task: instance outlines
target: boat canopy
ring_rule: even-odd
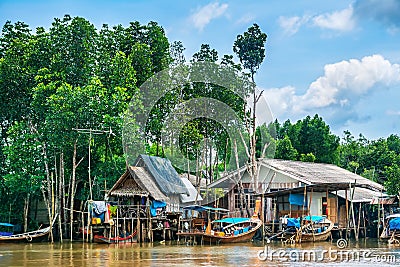
[[[11,227],[15,226],[14,225],[9,223],[0,223],[0,226]]]
[[[300,228],[300,220],[297,218],[287,218],[287,226],[289,227],[293,227]]]
[[[398,217],[395,218],[389,221],[389,229],[392,230],[400,230],[400,218]]]
[[[394,214],[387,216],[386,219],[396,218],[400,217],[400,214]]]
[[[199,212],[206,211],[224,212],[228,212],[229,210],[222,208],[217,208],[206,206],[195,205],[191,205],[183,208],[185,210],[194,210]]]
[[[304,219],[302,220],[311,221],[315,223],[317,223],[325,220],[326,217],[324,216],[306,216],[302,218]]]
[[[231,217],[229,218],[225,218],[213,221],[215,223],[225,223],[234,224],[246,222],[250,221],[250,219],[248,218],[235,217]]]

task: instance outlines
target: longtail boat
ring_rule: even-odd
[[[262,223],[260,219],[256,218],[237,218],[230,217],[216,220],[209,224],[203,235],[204,242],[221,243],[233,243],[246,242],[251,241],[255,234],[257,230],[261,227]]]
[[[107,237],[99,235],[94,235],[93,237],[93,241],[97,243],[106,243],[110,244],[121,243],[136,243],[137,241],[135,237],[137,233],[136,229],[133,233],[127,236],[123,237],[118,236],[116,237]]]
[[[42,229],[39,228],[38,230],[27,232],[16,234],[11,233],[13,232],[0,232],[0,242],[33,242],[42,241],[50,232],[57,216],[55,216],[53,221],[51,225]],[[1,223],[0,226],[13,227],[14,227],[14,225],[6,223]]]
[[[386,222],[383,230],[380,236],[381,239],[388,239],[388,243],[390,244],[394,244],[398,246],[400,245],[400,214],[394,214],[387,216],[385,219]]]
[[[287,218],[289,226],[289,222],[292,227],[293,227],[293,231],[289,231],[285,230],[285,235],[289,237],[285,241],[293,243],[325,241],[331,236],[331,231],[334,227],[334,223],[326,218],[325,216],[306,216],[302,218],[303,222],[303,226],[300,227],[300,222],[295,223],[294,221],[299,219]]]

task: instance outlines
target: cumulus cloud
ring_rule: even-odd
[[[353,17],[353,7],[351,6],[347,8],[342,10],[324,14],[319,15],[313,18],[313,24],[321,28],[340,31],[350,31],[354,28],[355,24],[355,21]]]
[[[213,3],[211,3],[198,9],[194,14],[190,17],[192,22],[193,22],[195,27],[201,31],[206,25],[210,23],[211,20],[219,17],[223,15],[227,9],[228,8],[228,4],[220,4],[217,2]]]
[[[313,81],[303,95],[296,95],[295,88],[291,87],[275,88],[264,91],[273,113],[278,117],[284,116],[291,117],[296,114],[300,115],[323,111],[331,115],[337,119],[350,120],[364,120],[369,119],[364,115],[360,115],[354,108],[359,102],[361,98],[383,88],[391,86],[400,85],[400,65],[392,63],[384,58],[380,55],[365,56],[362,60],[352,59],[332,64],[329,64],[324,67],[324,75]]]
[[[326,29],[331,30],[342,32],[350,31],[354,29],[356,23],[353,14],[353,7],[349,6],[348,8],[342,10],[336,11],[329,13],[325,13],[312,16],[308,15],[287,17],[282,16],[278,18],[278,23],[287,35],[292,35],[298,32],[301,27],[306,25],[311,26],[316,26],[322,29]]]
[[[281,28],[283,28],[285,33],[289,35],[293,35],[293,34],[297,33],[301,26],[305,24],[309,21],[310,17],[309,16],[297,17],[299,16],[288,17],[280,16],[278,20],[278,22]]]
[[[264,90],[263,95],[263,96],[268,104],[273,114],[277,116],[284,114],[290,113],[292,110],[294,104],[293,102],[295,98],[295,88],[291,86],[285,86],[287,87],[278,88],[274,88],[266,90]]]
[[[320,77],[310,85],[306,93],[298,99],[300,103],[298,109],[318,108],[325,107],[332,105],[337,105],[342,106],[350,104],[358,98],[372,90],[378,84],[386,86],[400,82],[400,65],[391,63],[380,55],[374,55],[365,57],[360,60],[354,59],[326,65],[324,69],[324,76]]]

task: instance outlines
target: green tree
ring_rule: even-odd
[[[287,160],[296,160],[298,155],[298,154],[297,150],[293,147],[290,138],[287,136],[286,136],[282,139],[277,141],[276,149],[275,158]]]
[[[243,35],[238,35],[233,46],[233,50],[237,55],[244,68],[250,72],[252,84],[252,97],[253,104],[250,109],[252,113],[251,118],[250,126],[248,130],[251,140],[248,153],[250,156],[251,165],[248,169],[254,185],[254,188],[258,187],[257,175],[256,152],[256,106],[262,94],[256,95],[256,90],[254,77],[265,57],[265,46],[267,35],[263,33],[257,24],[253,24]]]

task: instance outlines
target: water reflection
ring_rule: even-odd
[[[50,244],[46,243],[22,244],[8,244],[0,243],[0,266],[76,266],[155,266],[288,266],[292,265],[301,266],[313,266],[317,265],[324,266],[342,266],[344,262],[327,260],[308,262],[297,261],[288,254],[283,258],[277,258],[260,260],[257,253],[265,248],[262,243],[250,244],[210,246],[211,245],[197,246],[180,245],[176,243],[162,244],[125,244],[113,245],[80,243]],[[356,251],[365,251],[370,252],[374,255],[393,255],[400,264],[400,247],[388,247],[387,243],[369,239],[350,243],[347,250]],[[268,244],[268,251],[281,251],[289,253],[293,256],[295,251],[299,252],[310,251],[321,251],[329,249],[337,249],[334,243],[326,242],[306,243],[289,246],[283,246],[279,243]],[[357,261],[347,261],[346,265],[362,266],[367,265],[374,265],[378,263],[367,259],[361,259]],[[380,265],[393,266],[394,262],[381,262]]]

